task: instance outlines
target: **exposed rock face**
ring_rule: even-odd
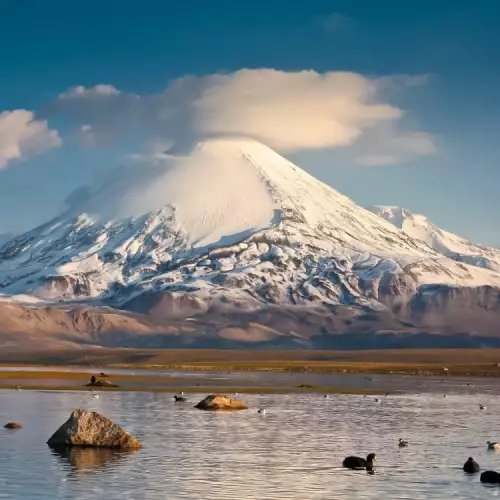
[[[8,422],[4,427],[4,428],[9,429],[15,430],[16,429],[21,429],[23,426],[21,424],[14,422]]]
[[[244,403],[236,399],[233,399],[226,395],[218,394],[210,395],[196,405],[195,408],[202,410],[215,411],[222,411],[243,410],[248,408]]]
[[[138,440],[126,431],[98,413],[80,409],[73,411],[67,422],[66,422],[48,439],[47,444],[52,447],[79,446],[100,447],[126,449],[137,449],[142,447]]]
[[[498,336],[498,319],[500,312],[500,291],[494,287],[486,286],[470,288],[458,287],[452,288],[440,285],[431,285],[420,288],[419,292],[410,300],[410,320],[438,329],[443,332],[468,332],[479,335]]]
[[[123,305],[123,308],[140,314],[147,314],[155,320],[176,319],[189,317],[205,313],[208,309],[208,305],[203,300],[188,292],[183,293],[163,292],[148,292],[132,299]]]

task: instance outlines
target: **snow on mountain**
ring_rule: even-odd
[[[500,286],[500,273],[455,261],[375,214],[358,206],[350,199],[314,178],[261,143],[249,139],[219,138],[199,142],[185,152],[173,151],[122,168],[106,178],[102,183],[74,196],[63,214],[43,225],[15,238],[0,248],[0,293],[16,295],[28,294],[48,300],[103,300],[118,307],[145,293],[187,293],[195,300],[189,307],[205,312],[216,303],[219,310],[229,306],[249,310],[269,305],[322,306],[341,304],[382,309],[395,301],[407,302],[419,294],[430,293],[428,286]]]
[[[433,249],[438,252],[457,261],[475,266],[492,270],[496,272],[500,272],[500,250],[477,244],[446,231],[437,227],[424,216],[419,214],[414,214],[406,209],[394,206],[383,206],[379,205],[370,208],[371,211],[383,218],[402,230],[407,234],[414,239],[423,241]]]

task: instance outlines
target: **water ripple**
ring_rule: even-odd
[[[500,496],[500,488],[480,485],[478,476],[465,476],[460,467],[472,455],[484,469],[500,469],[500,455],[486,451],[486,440],[500,438],[498,419],[500,401],[488,396],[496,390],[485,385],[483,393],[453,394],[446,398],[439,394],[415,394],[391,396],[376,404],[373,397],[299,394],[295,395],[250,395],[242,397],[253,409],[244,412],[219,414],[196,411],[191,404],[175,404],[168,394],[131,392],[103,393],[98,401],[84,393],[0,391],[0,422],[21,421],[25,427],[17,432],[0,429],[0,498],[29,499],[165,499],[297,499],[303,500],[336,499],[436,499],[472,500]],[[127,453],[108,450],[80,449],[58,452],[49,449],[44,442],[77,406],[101,412],[134,434],[145,445],[142,450]],[[342,458],[349,454],[365,455],[372,451],[377,454],[376,471],[372,476],[363,471],[347,471],[341,467]],[[397,442],[400,437],[410,440],[409,448],[398,449]],[[255,412],[258,406],[267,408],[265,416]],[[189,395],[192,404],[205,394]],[[487,402],[487,411],[478,411],[478,404]]]

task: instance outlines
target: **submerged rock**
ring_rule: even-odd
[[[5,425],[4,424],[4,428],[9,429],[21,429],[23,426],[21,424],[14,422],[10,422]]]
[[[81,446],[101,447],[125,449],[137,449],[142,447],[138,440],[134,438],[131,434],[115,424],[107,418],[97,413],[81,409],[77,409],[72,412],[69,418],[49,439],[47,443],[50,447]]]
[[[242,410],[249,408],[242,402],[236,399],[233,399],[226,395],[218,394],[210,395],[196,405],[195,408],[202,410],[219,411]]]

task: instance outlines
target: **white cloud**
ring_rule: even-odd
[[[100,96],[120,95],[118,94],[122,93],[112,85],[103,84],[99,84],[92,87],[87,88],[83,86],[76,86],[71,88],[60,94],[60,99],[80,98]]]
[[[259,139],[280,150],[286,150],[337,147],[351,144],[359,137],[364,129],[382,121],[398,118],[401,114],[400,110],[392,106],[374,101],[376,89],[371,81],[354,73],[341,72],[321,74],[312,71],[289,73],[272,70],[243,70],[234,74],[210,77],[202,95],[195,101],[196,117],[195,125],[201,134],[237,134]]]
[[[427,154],[434,147],[431,136],[422,132],[402,130],[403,110],[387,102],[382,96],[398,89],[424,83],[421,77],[401,76],[370,79],[356,73],[346,72],[318,73],[314,71],[287,72],[270,69],[248,70],[244,69],[233,73],[186,77],[175,80],[161,93],[141,96],[122,92],[110,85],[99,85],[89,88],[77,86],[61,94],[49,111],[55,113],[63,113],[75,123],[85,145],[104,145],[124,137],[133,137],[145,143],[153,141],[157,144],[168,143],[211,135],[239,135],[255,138],[281,151],[354,146],[358,151],[357,156],[362,164],[369,162],[370,158],[407,158],[413,155]],[[369,140],[370,136],[377,136],[386,142],[378,148],[384,151],[373,151],[373,140]],[[361,150],[363,143],[369,149]]]
[[[46,121],[42,120],[36,120],[33,112],[21,109],[16,110],[0,112],[0,169],[6,167],[9,161],[18,160],[24,157],[38,154],[55,147],[60,146],[62,142],[57,131],[49,129]]]
[[[434,137],[424,132],[415,132],[398,130],[391,126],[385,125],[380,125],[367,132],[353,148],[356,158],[356,164],[368,166],[394,165],[405,162],[417,157],[435,154],[437,150]]]

